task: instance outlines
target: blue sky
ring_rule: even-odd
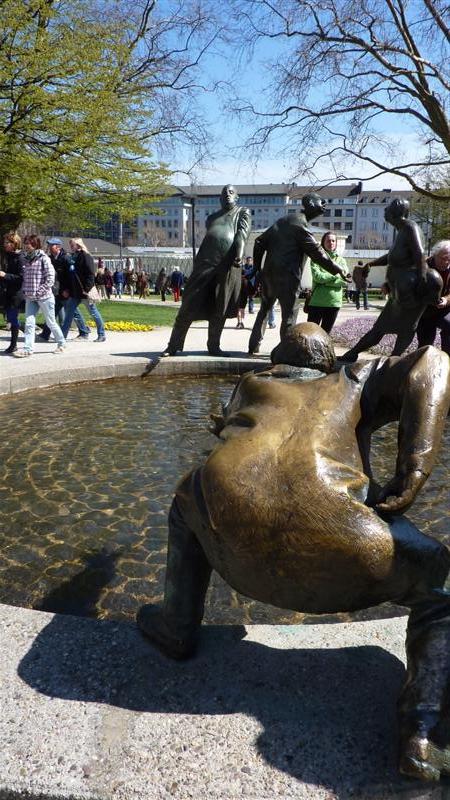
[[[296,165],[288,155],[283,155],[283,137],[278,135],[275,147],[264,150],[257,159],[251,158],[245,143],[253,123],[250,113],[247,120],[241,120],[227,108],[227,86],[221,90],[209,93],[197,92],[197,102],[207,122],[211,143],[212,156],[203,164],[194,168],[191,173],[194,183],[278,183],[295,181],[299,184],[309,183],[308,177],[299,175]],[[264,67],[268,60],[276,55],[278,43],[265,41],[252,55],[251,61],[239,55],[239,42],[227,49],[222,45],[214,46],[202,61],[202,82],[211,86],[215,81],[229,81],[231,85],[229,92],[236,88],[241,95],[251,97],[262,111],[267,105],[265,98],[267,79]],[[170,160],[169,166],[181,173],[176,173],[174,182],[184,185],[190,182],[185,173],[195,163],[195,157],[187,150],[179,148],[174,158]],[[371,189],[390,188],[409,188],[409,184],[396,176],[386,175],[365,183],[365,188]],[[361,163],[352,168],[347,164],[346,173],[349,181],[367,177],[374,169]],[[412,132],[403,131],[402,136],[405,152],[414,154],[416,146],[416,139]],[[329,166],[323,165],[317,172],[318,182],[333,182]],[[389,133],[397,138],[400,130],[399,122],[390,121],[391,129]]]

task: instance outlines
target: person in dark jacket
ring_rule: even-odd
[[[264,334],[269,311],[278,299],[280,304],[282,317],[280,332],[281,339],[290,327],[296,323],[299,305],[297,298],[305,260],[309,256],[313,262],[334,275],[338,274],[346,281],[352,280],[346,271],[340,266],[317,244],[307,223],[323,213],[325,203],[317,194],[311,193],[302,198],[302,209],[280,219],[255,240],[253,255],[254,270],[260,272],[264,253],[265,259],[261,275],[261,305],[255,321],[249,342],[249,354],[258,353]]]
[[[21,239],[17,233],[12,232],[5,235],[3,242],[5,253],[6,267],[6,271],[0,270],[0,285],[4,291],[4,307],[7,321],[11,327],[11,338],[9,346],[5,349],[5,354],[13,354],[17,349],[17,343],[19,331],[19,324],[18,315],[19,309],[24,300],[22,291],[23,275],[23,268],[25,257],[21,250]]]
[[[173,293],[174,301],[177,302],[180,300],[181,293],[181,289],[183,284],[183,275],[179,267],[175,266],[170,278],[170,287]]]
[[[124,272],[121,263],[120,267],[116,268],[113,274],[113,280],[116,292],[117,299],[122,299],[122,296],[125,278]]]
[[[63,327],[65,318],[65,307],[67,303],[67,298],[63,296],[62,292],[67,289],[68,273],[70,265],[70,256],[68,256],[63,248],[61,238],[53,237],[47,240],[48,252],[50,259],[55,270],[55,283],[53,287],[53,292],[55,296],[55,316],[61,327]],[[78,339],[88,339],[90,331],[78,309],[75,309],[73,318],[78,328]],[[46,324],[44,324],[41,333],[37,338],[42,341],[49,342],[50,330]]]
[[[69,243],[72,255],[67,275],[67,288],[62,293],[69,298],[66,307],[66,318],[62,329],[66,340],[76,310],[80,303],[84,303],[96,324],[97,330],[97,342],[102,342],[106,340],[103,320],[94,302],[90,300],[88,293],[94,287],[95,279],[95,266],[94,261],[81,238],[72,238]]]

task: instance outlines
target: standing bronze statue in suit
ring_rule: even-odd
[[[401,355],[408,347],[412,341],[420,319],[427,306],[438,303],[443,284],[438,272],[428,268],[422,246],[420,232],[417,224],[408,219],[409,213],[409,201],[394,199],[385,210],[385,220],[394,226],[397,232],[394,242],[388,253],[375,260],[368,263],[366,267],[387,265],[385,289],[389,296],[386,304],[373,326],[341,359],[347,361],[356,361],[360,352],[367,350],[377,344],[386,333],[398,334],[392,355]]]
[[[258,373],[247,373],[238,383],[222,417],[215,420],[220,441],[203,465],[187,474],[177,488],[169,517],[169,542],[164,603],[161,610],[146,604],[138,613],[138,626],[166,655],[182,659],[194,654],[212,568],[216,570],[234,589],[251,598],[284,608],[315,614],[354,611],[390,601],[410,607],[407,648],[407,677],[400,701],[401,771],[425,779],[438,779],[441,772],[450,772],[449,728],[450,722],[450,595],[444,588],[450,565],[448,548],[419,531],[402,513],[409,508],[432,470],[450,403],[450,361],[446,354],[430,346],[403,357],[382,358],[336,369],[332,342],[323,329],[311,322],[292,327],[271,355],[275,366]],[[374,482],[370,464],[371,433],[393,420],[400,420],[395,475],[382,489]]]
[[[228,185],[223,188],[221,195],[221,210],[210,215],[206,222],[207,231],[195,259],[193,271],[186,284],[180,309],[176,318],[169,342],[163,356],[172,356],[183,349],[185,338],[190,326],[194,320],[208,320],[208,332],[207,349],[211,355],[228,355],[220,350],[220,337],[227,317],[236,317],[241,286],[241,265],[245,244],[251,228],[250,210],[237,206],[238,195],[233,185]]]
[[[256,239],[253,254],[255,272],[261,270],[264,253],[265,259],[261,277],[261,305],[255,321],[249,342],[249,353],[257,353],[265,331],[268,314],[278,298],[280,304],[282,317],[279,337],[283,338],[288,328],[296,323],[299,305],[298,293],[305,260],[308,256],[317,264],[332,274],[340,274],[346,280],[350,280],[345,271],[317,244],[307,223],[319,215],[323,214],[325,203],[317,194],[311,193],[302,198],[302,210],[285,216],[279,220]]]

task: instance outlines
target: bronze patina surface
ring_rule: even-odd
[[[183,350],[185,338],[190,326],[194,320],[208,320],[208,334],[207,347],[210,354],[223,355],[220,349],[220,339],[226,318],[236,316],[241,286],[241,263],[245,245],[251,226],[251,216],[249,210],[237,205],[238,195],[233,185],[226,185],[221,192],[221,209],[209,216],[206,222],[207,231],[195,259],[193,271],[186,284],[181,307],[174,324],[170,339],[164,355],[172,355]]]
[[[238,383],[222,417],[215,420],[220,441],[201,467],[191,471],[180,483],[170,510],[168,556],[163,610],[144,605],[137,616],[140,629],[169,656],[183,658],[193,654],[204,610],[204,599],[213,568],[240,593],[273,605],[317,614],[362,609],[390,600],[410,608],[407,643],[407,677],[400,702],[401,768],[407,774],[434,780],[449,769],[448,739],[450,674],[450,596],[444,588],[450,565],[449,549],[422,533],[404,515],[432,470],[450,403],[450,363],[447,355],[430,346],[403,357],[379,358],[371,362],[336,369],[332,344],[326,333],[312,322],[293,327],[272,354],[273,366],[263,372],[246,374]],[[394,420],[399,420],[398,453],[394,477],[382,488],[374,484],[370,464],[370,445],[372,432]]]
[[[401,355],[408,347],[412,341],[420,319],[428,305],[434,305],[438,302],[443,285],[442,278],[436,270],[428,268],[418,225],[409,219],[409,203],[405,200],[393,200],[385,210],[385,218],[397,231],[394,242],[387,254],[365,265],[368,266],[387,266],[385,289],[388,294],[387,302],[372,328],[343,356],[343,360],[351,362],[357,360],[359,353],[374,346],[388,333],[398,334],[392,355]]]

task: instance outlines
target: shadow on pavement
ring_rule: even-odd
[[[339,798],[380,798],[395,790],[403,798],[418,798],[417,787],[422,785],[400,777],[396,765],[396,700],[404,674],[403,663],[379,646],[347,647],[339,649],[278,649],[243,639],[246,630],[240,626],[208,627],[203,628],[200,654],[190,662],[179,663],[166,660],[142,637],[134,626],[120,623],[56,616],[40,633],[18,667],[20,678],[37,691],[49,696],[85,702],[102,703],[130,710],[163,714],[210,715],[245,714],[257,719],[264,728],[254,745],[267,763],[301,781],[333,790]]]

